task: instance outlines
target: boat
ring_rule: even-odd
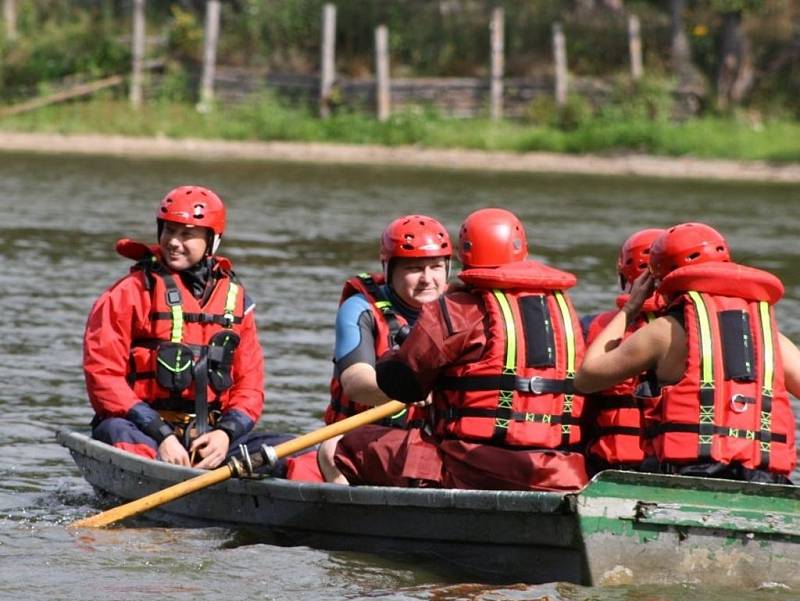
[[[324,484],[269,478],[232,478],[170,502],[146,514],[145,520],[155,519],[173,526],[220,526],[240,529],[246,539],[277,544],[433,557],[459,567],[473,580],[535,583],[563,581],[586,585],[693,583],[712,586],[800,588],[800,487],[609,470],[596,475],[585,488],[576,493],[402,488]],[[56,440],[68,449],[85,479],[109,501],[137,499],[206,472],[139,457],[94,440],[82,433],[62,428]]]

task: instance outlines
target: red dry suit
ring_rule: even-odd
[[[652,433],[655,452],[662,462],[674,464],[717,462],[725,464],[736,463],[750,469],[759,469],[786,475],[796,466],[795,422],[785,385],[779,338],[772,307],[783,296],[783,286],[779,279],[763,271],[727,262],[694,265],[678,268],[665,277],[658,290],[666,296],[676,296],[671,306],[682,309],[688,345],[687,369],[679,383],[662,387],[661,420]]]
[[[407,403],[417,401],[434,392],[435,419],[433,436],[399,439],[369,426],[345,436],[337,447],[336,464],[351,482],[376,483],[404,483],[422,481],[425,485],[464,488],[538,490],[577,490],[587,483],[583,454],[560,449],[580,443],[580,417],[583,400],[572,388],[572,380],[584,352],[579,323],[565,291],[575,283],[575,276],[532,262],[521,262],[494,269],[471,269],[459,274],[470,288],[446,293],[438,301],[424,305],[407,341],[398,349],[382,357],[376,366],[378,384],[387,395]]]
[[[652,451],[648,450],[644,433],[645,423],[654,410],[657,400],[640,398],[637,393],[640,385],[640,377],[631,377],[607,389],[588,396],[586,400],[586,422],[591,438],[587,443],[586,452],[594,458],[598,459],[600,465],[617,467],[639,465]],[[628,337],[643,326],[654,319],[660,308],[657,297],[652,296],[645,301],[641,312],[634,321],[626,329],[623,339]],[[586,344],[590,345],[620,311],[612,310],[597,315],[591,322],[588,329]],[[621,309],[627,301],[629,295],[620,295],[617,299],[617,304]]]
[[[263,356],[257,336],[252,306],[246,308],[244,290],[234,276],[228,259],[216,257],[212,268],[214,287],[203,307],[186,287],[177,273],[172,272],[160,262],[157,250],[140,243],[123,240],[117,244],[119,254],[139,261],[127,275],[102,294],[91,310],[84,336],[84,371],[89,398],[98,418],[126,417],[134,406],[143,402],[156,409],[195,413],[196,385],[204,380],[207,403],[221,412],[218,427],[227,431],[233,440],[247,432],[260,417],[263,406]],[[164,387],[165,378],[172,378],[171,390]],[[202,359],[208,369],[196,368]]]
[[[382,291],[381,286],[386,282],[383,274],[372,274],[362,273],[346,281],[339,301],[339,305],[355,294],[361,294],[368,300],[376,330],[374,338],[375,350],[375,357],[379,357],[392,348],[397,346],[396,339],[397,333],[409,323],[394,307],[391,302]],[[331,401],[325,411],[324,420],[327,425],[361,412],[372,407],[349,400],[338,377],[334,374],[330,383]],[[395,427],[407,427],[421,425],[423,418],[423,412],[420,408],[412,406],[406,410],[379,423]]]

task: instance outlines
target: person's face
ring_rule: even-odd
[[[411,307],[418,309],[425,303],[436,300],[445,291],[447,275],[447,266],[445,258],[437,257],[435,258],[398,258],[394,260],[391,277],[391,285],[394,291],[402,301]]]
[[[209,232],[207,228],[187,225],[173,222],[164,221],[159,244],[166,266],[175,271],[182,271],[196,264],[205,256]]]

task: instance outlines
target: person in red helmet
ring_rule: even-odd
[[[775,327],[774,306],[783,295],[783,286],[777,276],[732,262],[727,242],[718,231],[702,223],[684,223],[668,229],[651,244],[647,273],[638,277],[623,308],[589,346],[585,359],[576,377],[576,386],[585,393],[605,389],[647,370],[654,370],[662,391],[655,422],[646,433],[662,472],[786,484],[796,464],[795,422],[788,394],[800,395],[800,350]],[[625,339],[625,324],[637,316],[654,287],[667,304],[664,314]]]
[[[644,434],[644,423],[653,412],[656,401],[650,374],[641,374],[587,397],[585,417],[586,431],[586,455],[590,475],[606,469],[648,469],[644,460],[653,454],[648,448]],[[591,344],[629,299],[632,286],[637,277],[648,270],[650,246],[666,230],[655,228],[648,228],[636,232],[629,236],[620,248],[617,263],[617,270],[621,291],[616,300],[617,308],[583,319],[582,324],[587,344]],[[654,293],[644,301],[641,312],[626,323],[624,337],[628,337],[647,323],[654,320],[660,308],[659,297]]]
[[[580,452],[582,397],[574,391],[573,378],[584,351],[578,318],[565,291],[577,282],[573,275],[527,259],[527,239],[523,225],[515,215],[503,209],[491,208],[476,211],[467,217],[460,228],[458,254],[464,269],[458,274],[465,288],[446,292],[438,301],[424,305],[405,344],[383,356],[376,365],[378,384],[386,396],[411,404],[432,395],[431,426],[404,432],[368,425],[344,436],[336,448],[335,463],[349,484],[361,484],[482,489],[578,490],[587,482],[584,459]]]
[[[423,304],[437,300],[446,288],[452,247],[448,231],[435,219],[422,215],[407,215],[391,221],[381,234],[379,256],[383,269],[383,273],[361,274],[346,281],[340,300],[335,329],[334,372],[330,385],[331,399],[324,416],[325,422],[329,424],[390,400],[377,385],[375,377],[375,361],[381,354],[402,343],[416,319]],[[327,481],[343,482],[333,463],[333,455],[339,436],[322,444],[318,453],[319,468]],[[417,405],[383,423],[393,427],[406,428],[421,425],[424,409]]]
[[[263,357],[256,331],[253,303],[232,270],[230,261],[215,254],[225,230],[226,212],[223,202],[212,190],[198,186],[181,186],[167,193],[156,210],[157,245],[150,245],[125,239],[118,241],[116,248],[121,255],[136,262],[131,271],[102,294],[92,308],[85,328],[83,365],[88,395],[95,413],[92,436],[124,450],[177,465],[215,468],[246,438],[261,415],[263,404]]]

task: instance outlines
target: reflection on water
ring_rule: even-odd
[[[64,591],[81,591],[80,598],[221,598],[234,585],[238,598],[303,599],[327,598],[444,599],[729,599],[730,591],[699,591],[691,587],[591,589],[570,585],[503,587],[456,583],[463,578],[409,560],[265,545],[221,529],[130,528],[75,535],[63,527],[97,501],[63,449],[53,443],[53,432],[61,426],[86,427],[91,416],[83,389],[80,340],[86,316],[95,297],[131,266],[112,251],[117,238],[153,239],[156,202],[173,186],[187,182],[211,186],[229,202],[229,225],[221,250],[232,259],[249,293],[257,302],[257,320],[267,363],[267,404],[262,426],[299,433],[319,427],[331,367],[332,323],[343,280],[355,272],[377,268],[377,237],[386,222],[402,213],[419,212],[437,216],[455,237],[458,224],[472,209],[499,205],[515,211],[526,224],[533,256],[580,276],[573,297],[579,312],[596,312],[611,306],[616,295],[614,267],[618,245],[635,229],[698,219],[714,225],[728,237],[737,260],[775,271],[786,283],[787,295],[777,316],[784,333],[800,341],[800,268],[793,258],[799,187],[576,177],[443,172],[353,167],[215,163],[0,156],[0,262],[0,305],[4,319],[0,356],[3,373],[0,480],[0,591],[17,599],[63,598]],[[765,592],[735,591],[736,599],[762,599]],[[769,599],[790,599],[780,591],[769,591]]]

